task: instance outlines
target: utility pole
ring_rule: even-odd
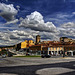
[[[63,52],[63,59],[65,56],[65,47],[64,47],[65,43],[63,39],[63,50],[64,48]]]
[[[64,48],[63,55],[63,59],[65,56],[65,50]]]

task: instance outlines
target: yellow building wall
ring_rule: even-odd
[[[1,48],[0,50],[1,52]]]
[[[56,51],[63,50],[63,47],[50,47],[49,51]]]
[[[26,48],[27,46],[27,41],[25,39],[25,41],[21,43],[21,48]]]
[[[51,48],[51,52],[53,50],[52,46]]]
[[[60,50],[63,50],[63,47],[60,47]]]
[[[56,47],[54,47],[54,51],[56,51]]]
[[[57,51],[61,50],[60,49],[60,47],[57,47]]]
[[[29,40],[29,43],[28,44],[34,45],[34,44],[33,40]]]
[[[30,41],[26,40],[25,41],[21,43],[21,48],[27,48],[32,45],[34,45],[34,44],[33,40],[28,40]]]

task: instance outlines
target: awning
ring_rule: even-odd
[[[73,52],[71,49],[70,51],[66,51],[69,52]]]

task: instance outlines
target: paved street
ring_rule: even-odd
[[[75,58],[73,57],[66,57],[64,58],[60,57],[56,58],[52,57],[53,58],[41,58],[39,57],[35,58],[36,57],[31,58],[19,57],[15,58],[17,57],[13,57],[1,58],[0,56],[0,75],[75,75]]]

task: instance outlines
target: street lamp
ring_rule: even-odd
[[[64,47],[65,43],[63,39],[63,50],[64,48],[63,52],[63,57],[65,57],[65,47]]]

